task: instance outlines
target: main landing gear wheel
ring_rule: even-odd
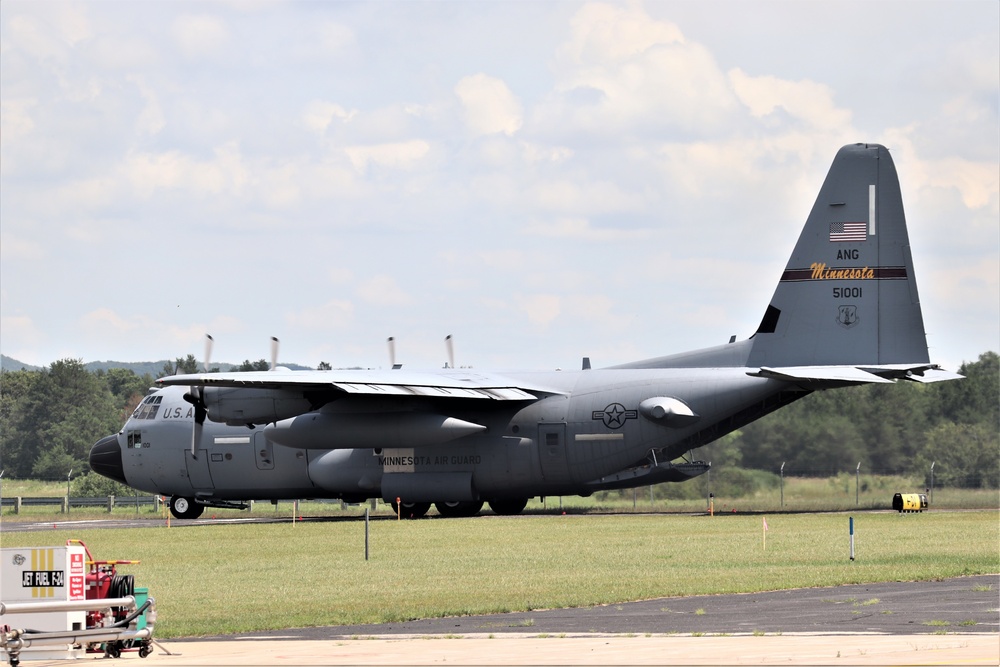
[[[483,502],[479,501],[473,501],[469,502],[439,502],[435,503],[435,507],[441,516],[450,518],[457,517],[471,517],[477,515],[483,506]]]
[[[489,506],[494,513],[498,515],[516,515],[522,513],[529,499],[525,498],[517,498],[513,499],[507,498],[505,499],[493,499],[488,502]]]
[[[204,506],[195,502],[190,498],[178,496],[174,496],[170,498],[169,507],[170,511],[176,519],[197,519],[204,512]]]
[[[410,519],[416,519],[421,518],[430,510],[430,503],[401,502],[401,512],[395,501],[391,501],[391,506],[394,512],[403,518]]]

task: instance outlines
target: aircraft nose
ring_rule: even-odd
[[[89,457],[89,465],[94,472],[124,484],[128,484],[124,474],[121,449],[117,435],[110,435],[98,441],[91,450]]]

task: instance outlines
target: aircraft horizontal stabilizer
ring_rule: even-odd
[[[875,383],[892,383],[894,380],[887,379],[853,366],[800,366],[796,367],[773,368],[763,367],[756,372],[747,372],[751,376],[775,379],[792,382],[831,382],[856,384]]]
[[[747,372],[750,376],[776,379],[790,382],[805,383],[865,384],[870,383],[892,383],[899,379],[904,379],[924,383],[960,379],[961,375],[943,370],[933,364],[908,365],[904,364],[890,364],[867,366],[806,366],[771,368],[762,366],[758,371]]]

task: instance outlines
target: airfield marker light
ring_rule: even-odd
[[[396,500],[397,518],[398,521],[401,520],[401,498],[397,496]]]
[[[714,516],[714,493],[710,493],[709,496],[709,514],[710,516]]]

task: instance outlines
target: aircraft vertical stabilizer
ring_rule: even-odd
[[[847,145],[838,152],[754,338],[747,365],[753,367],[794,367],[798,366],[924,364],[929,360],[898,178],[890,154],[883,146],[872,144]]]

